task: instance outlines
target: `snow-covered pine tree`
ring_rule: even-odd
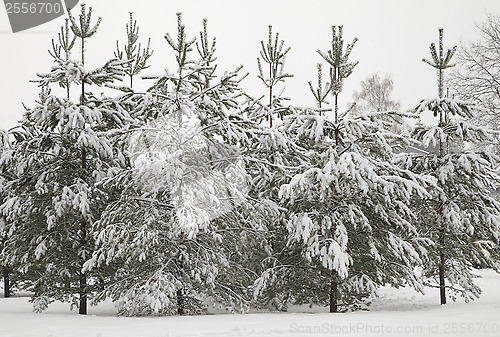
[[[143,48],[139,40],[139,27],[136,20],[133,20],[133,13],[129,12],[129,22],[126,26],[127,42],[124,47],[123,52],[120,48],[118,39],[116,42],[116,50],[114,54],[115,58],[122,60],[129,60],[131,61],[124,65],[126,75],[129,77],[131,89],[133,85],[133,77],[149,67],[147,63],[149,59],[153,54],[153,50],[150,49],[150,39],[148,39],[146,48]]]
[[[7,298],[11,297],[11,267],[3,257],[2,258],[1,252],[4,248],[7,237],[7,229],[5,224],[5,220],[0,219],[0,263],[1,273],[3,280],[3,298]]]
[[[87,88],[92,85],[101,85],[119,80],[124,75],[123,62],[113,59],[96,69],[88,70],[85,64],[85,42],[96,32],[100,18],[94,26],[91,21],[92,9],[82,5],[80,15],[76,19],[70,14],[70,19],[62,29],[57,42],[53,40],[51,54],[55,61],[49,73],[38,75],[41,88],[40,98],[33,108],[27,110],[19,126],[11,132],[15,140],[13,147],[2,154],[1,163],[3,169],[14,173],[14,177],[6,182],[4,191],[8,193],[1,210],[12,229],[12,236],[8,237],[6,253],[9,258],[15,260],[23,271],[30,270],[35,280],[33,301],[35,311],[43,310],[54,300],[68,301],[78,306],[80,314],[87,314],[87,299],[99,285],[99,272],[82,271],[82,267],[94,250],[94,242],[91,231],[93,222],[99,219],[105,207],[113,198],[113,192],[100,184],[104,178],[114,176],[127,162],[120,148],[110,141],[110,134],[124,126],[130,119],[118,100],[104,96],[96,97]],[[71,59],[74,43],[71,32],[81,41],[80,60]],[[66,90],[66,97],[62,98],[52,94],[50,87],[54,83]],[[80,97],[77,103],[71,101],[71,89],[79,86]]]
[[[120,179],[111,179],[108,184],[125,185],[120,200],[109,204],[104,217],[96,224],[98,248],[86,265],[86,271],[108,264],[118,268],[116,278],[106,288],[101,296],[109,296],[118,303],[120,314],[131,315],[164,314],[191,314],[205,312],[207,302],[231,310],[245,310],[248,306],[248,288],[256,277],[249,265],[255,265],[255,250],[265,243],[266,222],[276,216],[264,200],[254,200],[247,192],[248,174],[244,165],[252,159],[246,149],[259,132],[258,125],[242,113],[238,99],[240,94],[238,69],[216,77],[215,39],[209,40],[206,19],[199,39],[189,39],[179,13],[176,40],[168,33],[165,38],[175,55],[177,72],[156,76],[144,76],[156,82],[144,93],[134,92],[129,94],[128,102],[133,102],[134,108],[130,111],[138,126],[127,131],[132,169],[122,172]],[[198,58],[193,57],[194,45],[198,52]]]
[[[318,70],[317,77],[318,84],[317,88],[314,88],[312,83],[310,80],[308,83],[311,91],[317,103],[317,108],[320,109],[322,108],[322,104],[324,103],[329,104],[326,100],[331,91],[330,83],[328,82],[326,83],[324,87],[323,86],[323,77],[322,64],[318,62],[317,67],[317,72]]]
[[[286,58],[286,54],[290,51],[290,47],[284,48],[284,41],[279,39],[279,33],[276,33],[273,39],[272,25],[269,25],[269,35],[267,45],[261,40],[261,48],[260,55],[257,59],[259,73],[258,77],[269,91],[268,103],[262,106],[265,115],[269,122],[269,126],[272,127],[273,123],[274,114],[277,114],[280,119],[288,112],[287,108],[283,106],[283,100],[286,99],[281,96],[282,92],[276,94],[277,86],[280,82],[284,82],[286,78],[293,77],[293,75],[283,72]],[[267,64],[265,69],[262,64],[261,57],[263,62]]]
[[[4,298],[10,297],[11,293],[11,288],[10,275],[12,270],[11,265],[3,252],[8,235],[9,228],[8,228],[4,217],[0,215],[0,265],[1,273],[3,280]],[[4,150],[9,148],[10,143],[8,137],[8,133],[3,130],[0,130],[0,157]],[[3,172],[0,176],[0,197],[3,203],[4,195],[4,187],[6,179],[8,179],[8,175]]]
[[[406,168],[420,174],[432,175],[437,179],[438,185],[431,199],[415,202],[419,216],[419,231],[434,242],[434,246],[428,252],[428,258],[424,265],[424,276],[429,277],[429,285],[440,288],[440,304],[447,304],[447,288],[451,292],[454,300],[457,294],[462,296],[467,301],[477,298],[480,294],[480,288],[473,283],[473,266],[493,267],[498,271],[498,246],[500,231],[500,203],[492,197],[491,191],[498,187],[499,179],[497,168],[500,157],[486,151],[478,152],[468,149],[470,144],[485,140],[491,140],[492,136],[487,130],[469,123],[476,109],[471,103],[451,99],[443,95],[443,81],[445,69],[452,67],[451,61],[456,47],[443,52],[443,29],[439,29],[439,38],[438,47],[432,42],[430,49],[432,60],[422,60],[438,70],[438,98],[421,101],[412,111],[417,114],[433,114],[438,120],[437,125],[427,126],[421,124],[415,130],[415,138],[422,142],[428,153],[402,153],[399,160]]]
[[[374,296],[379,285],[389,284],[396,286],[410,285],[420,291],[422,285],[413,270],[414,266],[421,264],[427,240],[418,236],[417,228],[411,224],[412,213],[408,206],[411,196],[427,197],[426,180],[407,170],[401,169],[391,163],[394,150],[407,143],[406,139],[387,130],[388,124],[378,118],[381,113],[375,113],[353,116],[348,112],[339,112],[338,97],[342,89],[342,83],[351,73],[356,63],[350,62],[348,58],[356,39],[344,51],[342,28],[333,26],[332,50],[319,54],[329,63],[331,84],[329,90],[334,99],[333,116],[324,116],[325,109],[292,109],[293,113],[285,117],[280,128],[282,132],[295,141],[297,147],[303,149],[302,171],[292,175],[288,183],[281,186],[282,205],[287,209],[288,250],[291,254],[288,259],[268,258],[269,267],[254,285],[257,294],[271,287],[284,293],[284,297],[297,304],[312,303],[328,305],[331,313],[355,307],[365,296]],[[324,103],[324,95],[322,91],[317,97],[318,105]]]
[[[343,26],[332,26],[332,48],[325,53],[320,50],[318,52],[324,60],[328,63],[330,72],[330,84],[331,86],[330,91],[334,99],[334,122],[338,123],[339,118],[338,103],[338,98],[343,88],[343,81],[352,74],[354,68],[358,63],[358,61],[354,62],[348,62],[349,57],[358,38],[354,38],[352,42],[346,46],[344,51]]]
[[[279,207],[280,201],[279,193],[280,187],[290,181],[290,177],[299,172],[306,166],[302,165],[308,160],[303,148],[299,146],[286,133],[282,128],[283,118],[291,112],[290,107],[283,104],[288,99],[283,96],[284,87],[279,88],[278,84],[282,84],[293,75],[284,71],[285,57],[291,47],[284,48],[285,42],[279,39],[279,34],[273,35],[272,26],[269,26],[269,38],[267,44],[261,41],[261,47],[260,56],[257,60],[258,68],[258,76],[269,93],[256,99],[246,95],[247,100],[243,104],[244,113],[253,119],[259,124],[259,128],[254,131],[255,136],[252,140],[247,151],[252,154],[246,164],[247,170],[250,174],[249,195],[257,200],[266,200],[272,204],[278,212],[268,219],[267,234],[267,245],[261,249],[260,258],[255,259],[253,269],[261,276],[271,262],[292,259],[293,253],[288,248],[286,223],[284,222],[285,208]],[[288,301],[277,282],[273,287],[267,287],[261,292],[256,292],[256,298],[255,305],[273,310],[287,311],[286,305]]]

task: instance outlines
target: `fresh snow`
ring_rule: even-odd
[[[287,313],[258,312],[243,315],[233,314],[222,314],[198,316],[142,317],[117,317],[112,303],[106,302],[94,307],[89,307],[89,316],[79,316],[76,309],[70,312],[68,303],[53,303],[44,313],[38,314],[32,312],[28,297],[0,298],[0,336],[6,337],[182,337],[206,336],[211,337],[236,336],[333,336],[337,335],[350,336],[455,336],[493,337],[500,336],[500,275],[491,270],[481,270],[475,281],[484,291],[478,300],[466,304],[460,299],[445,306],[439,306],[438,289],[426,289],[425,296],[407,288],[394,289],[389,287],[380,289],[380,297],[373,301],[370,311],[331,314],[327,313],[327,308],[300,306],[291,308]]]

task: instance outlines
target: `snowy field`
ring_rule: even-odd
[[[491,270],[479,271],[481,277],[475,280],[484,291],[480,299],[468,304],[458,301],[442,307],[438,304],[438,292],[434,289],[429,289],[425,297],[408,289],[381,288],[381,297],[372,303],[371,311],[367,311],[342,314],[327,314],[325,307],[316,310],[305,307],[294,307],[287,313],[255,313],[243,315],[222,314],[201,316],[132,318],[117,317],[112,303],[104,303],[96,307],[89,307],[89,316],[79,316],[76,310],[69,311],[69,304],[53,303],[45,313],[37,314],[31,312],[31,305],[26,297],[17,297],[8,299],[0,298],[0,337],[7,337],[175,337],[184,337],[207,336],[213,337],[232,336],[426,336],[500,336],[500,276]]]

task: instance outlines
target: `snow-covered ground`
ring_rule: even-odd
[[[491,337],[500,336],[500,276],[490,269],[478,272],[482,277],[475,280],[484,291],[479,300],[466,304],[462,301],[452,302],[445,306],[437,304],[439,299],[437,290],[429,289],[425,297],[409,289],[398,289],[386,288],[382,289],[380,298],[374,301],[370,311],[341,314],[328,314],[324,308],[319,309],[304,307],[295,307],[287,313],[258,313],[242,315],[221,314],[189,317],[153,317],[137,318],[117,317],[113,305],[106,303],[90,308],[88,316],[79,316],[76,310],[70,312],[68,304],[53,303],[45,313],[37,314],[31,312],[31,305],[26,297],[17,297],[8,299],[0,298],[0,337],[72,337],[166,337],[183,336],[187,337],[204,336],[216,337],[229,336],[418,336],[486,336]]]

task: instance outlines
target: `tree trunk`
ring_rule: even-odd
[[[80,301],[79,310],[79,314],[86,315],[87,313],[87,291],[88,293],[87,284],[87,273],[79,271],[79,295]],[[82,269],[86,259],[85,248],[86,250],[86,232],[87,228],[86,224],[84,220],[82,220],[80,226],[81,235],[80,242],[80,247],[83,251],[83,256],[81,256],[81,267]]]
[[[85,82],[83,79],[81,82],[81,94],[80,101],[81,105],[85,104]],[[81,57],[82,65],[85,66],[84,51],[85,39],[83,36],[81,39]]]
[[[8,267],[3,267],[3,271],[2,271],[4,283],[4,298],[8,298],[11,296],[10,291],[10,286],[9,271]]]
[[[440,301],[441,305],[442,305],[446,304],[446,300],[445,275],[445,256],[443,252],[440,253],[439,273],[440,293]]]
[[[337,147],[339,144],[339,134],[338,115],[338,94],[337,94],[333,97],[335,97],[335,108],[334,112],[335,122],[335,143]]]
[[[334,313],[338,312],[338,305],[337,303],[339,295],[338,288],[338,284],[333,278],[330,282],[329,303],[329,311],[330,313]]]
[[[269,89],[270,89],[269,96],[269,120],[270,126],[272,129],[273,123],[272,117],[273,98],[273,88],[272,81],[271,79],[271,83]],[[269,67],[269,74],[270,78],[273,79],[272,70],[272,65],[270,62]]]
[[[79,278],[79,287],[80,285],[79,292],[80,299],[79,310],[79,314],[83,315],[87,315],[87,277],[86,273],[81,273],[80,271]]]
[[[79,274],[79,293],[80,301],[79,310],[79,314],[83,315],[87,315],[87,274],[80,271]],[[81,267],[82,269],[87,257],[85,253],[86,249],[87,239],[86,241],[87,233],[87,226],[86,221],[82,219],[80,223],[80,230],[81,234],[80,241],[80,249],[83,250],[83,254],[81,257]],[[83,176],[86,173],[86,153],[85,149],[81,150],[82,171]],[[83,88],[83,81],[82,84],[82,94],[84,93]],[[83,101],[84,96],[82,96],[82,105]],[[82,52],[82,59],[83,57],[83,50]],[[82,180],[84,178],[82,175]]]
[[[185,314],[185,310],[184,305],[185,305],[184,301],[184,297],[182,289],[178,289],[177,292],[177,309],[178,315],[182,315],[181,316]]]
[[[444,252],[445,246],[445,237],[446,229],[442,221],[440,224],[439,237],[439,263],[438,267],[439,277],[440,299],[441,306],[442,305],[446,304],[446,298],[445,267],[446,257]]]

